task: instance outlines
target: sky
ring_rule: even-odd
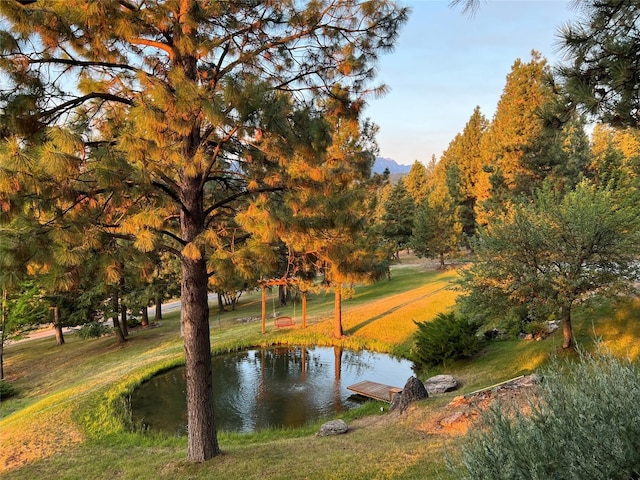
[[[383,54],[378,64],[378,80],[386,84],[390,90],[385,96],[370,100],[365,113],[380,129],[377,138],[381,156],[409,165],[417,160],[427,164],[434,154],[438,159],[457,133],[461,133],[477,105],[483,115],[491,120],[505,85],[507,76],[516,60],[530,61],[532,49],[538,51],[553,67],[563,59],[557,35],[559,27],[577,19],[579,14],[567,0],[488,0],[482,2],[478,11],[472,16],[462,13],[461,7],[451,8],[448,0],[400,0],[399,4],[411,7],[409,19],[402,28],[395,50]]]

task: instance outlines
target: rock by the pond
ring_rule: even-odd
[[[458,388],[458,382],[453,376],[449,375],[437,375],[427,379],[424,383],[426,389],[429,394],[449,392]]]
[[[413,376],[408,379],[405,385],[402,392],[394,395],[389,411],[399,410],[399,413],[403,413],[410,404],[423,399],[428,398],[429,394],[423,383],[419,379]]]
[[[320,436],[327,436],[343,434],[348,431],[348,426],[345,421],[341,419],[337,419],[325,423],[321,426],[317,435]]]

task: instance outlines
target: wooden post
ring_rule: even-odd
[[[338,339],[342,338],[343,334],[341,311],[342,285],[339,281],[334,287],[334,328],[333,337]]]
[[[262,289],[262,334],[266,334],[266,288],[263,284]]]
[[[302,295],[302,324],[303,328],[307,328],[307,292],[303,290]]]

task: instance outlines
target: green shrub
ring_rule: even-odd
[[[556,362],[544,374],[544,380],[539,389],[539,402],[532,402],[532,412],[526,416],[515,408],[510,409],[499,406],[490,410],[483,418],[484,428],[473,429],[461,447],[461,462],[452,469],[456,478],[479,480],[484,479],[501,480],[549,479],[578,480],[605,479],[640,479],[640,371],[637,365],[605,355],[588,356],[581,353],[579,362],[567,365]]]
[[[0,380],[0,400],[4,400],[16,394],[17,392],[14,386],[11,384],[4,380]]]
[[[412,353],[415,361],[428,366],[435,366],[447,360],[455,360],[470,357],[476,354],[482,346],[483,342],[476,334],[481,324],[469,321],[464,317],[458,316],[454,313],[439,313],[432,321],[424,322],[415,322],[418,328],[415,337],[415,346]]]
[[[98,338],[106,334],[111,332],[111,328],[101,323],[95,321],[83,325],[77,332],[78,336],[83,339]]]
[[[127,324],[128,328],[135,328],[141,325],[141,321],[135,316],[129,316],[127,319]]]

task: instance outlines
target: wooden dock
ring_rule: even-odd
[[[347,387],[347,389],[352,391],[360,395],[382,401],[391,402],[394,394],[402,392],[402,388],[395,387],[371,381],[363,381]]]

